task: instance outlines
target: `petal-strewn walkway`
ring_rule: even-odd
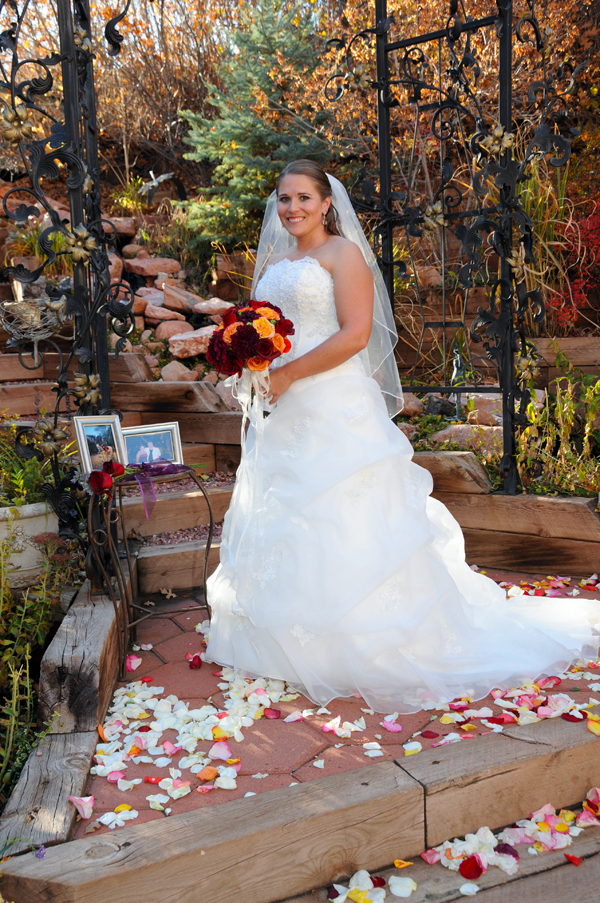
[[[423,749],[442,742],[451,734],[462,737],[460,742],[476,742],[476,737],[500,726],[489,722],[491,716],[500,716],[507,711],[490,696],[469,707],[478,710],[487,707],[493,711],[487,724],[475,716],[462,724],[453,722],[446,712],[434,710],[399,716],[397,722],[403,729],[392,732],[382,727],[383,715],[371,713],[362,699],[335,700],[319,715],[318,706],[302,696],[276,704],[282,716],[273,720],[262,717],[243,729],[244,740],[238,743],[232,737],[227,739],[235,759],[240,758],[236,789],[197,792],[205,783],[187,769],[182,769],[181,781],[191,781],[191,793],[165,804],[175,814],[240,798],[249,793],[258,793],[366,766],[371,762],[396,759],[412,752],[403,745],[417,741]],[[201,668],[191,668],[187,658],[202,650],[202,634],[195,631],[196,625],[206,619],[202,593],[193,591],[168,600],[160,594],[141,600],[153,602],[157,617],[139,626],[137,643],[152,646],[151,650],[137,652],[143,661],[130,676],[131,681],[149,678],[148,686],[165,688],[160,697],[175,697],[196,710],[209,703],[222,710],[225,704],[219,667],[204,661]],[[163,791],[144,778],[170,778],[169,768],[176,768],[187,752],[173,753],[170,765],[160,768],[156,764],[127,762],[126,779],[143,781],[130,790],[123,791],[104,777],[91,775],[87,793],[94,796],[94,811],[91,821],[125,803],[139,813],[133,824],[164,818],[164,813],[150,808],[146,797]],[[567,694],[578,705],[587,704],[590,698],[600,700],[600,668],[596,682],[594,662],[587,669],[545,689],[544,695]],[[354,723],[364,718],[365,730],[352,732],[350,738],[340,737],[331,731],[323,732],[323,726],[339,715],[342,722]],[[540,580],[540,575],[530,576],[487,570],[488,575],[499,581]],[[283,719],[293,712],[311,710],[303,720],[286,723]],[[379,744],[381,755],[371,758],[366,755],[365,743]],[[208,753],[213,741],[199,740],[197,749]],[[600,600],[600,593],[580,589],[581,596]],[[160,741],[175,741],[176,731],[165,731]],[[77,827],[76,837],[82,837],[89,822],[83,820]],[[189,605],[197,609],[184,614],[172,613]],[[102,825],[97,831],[105,832],[110,829]]]

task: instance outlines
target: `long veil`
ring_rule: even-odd
[[[328,174],[328,178],[332,189],[332,202],[338,215],[337,222],[342,236],[358,245],[374,278],[374,306],[372,330],[368,345],[360,354],[366,373],[377,381],[384,395],[390,418],[398,413],[403,407],[403,394],[394,354],[394,348],[398,340],[397,332],[386,288],[374,254],[365,236],[346,190],[339,180]],[[291,250],[296,246],[296,241],[283,227],[277,213],[277,200],[275,190],[268,199],[262,226],[252,286],[252,298],[272,256]]]

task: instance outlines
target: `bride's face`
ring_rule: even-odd
[[[278,191],[278,214],[285,229],[296,238],[306,236],[320,229],[324,229],[322,222],[323,218],[329,207],[331,199],[322,200],[315,182],[308,176],[296,174],[289,174],[282,179]]]

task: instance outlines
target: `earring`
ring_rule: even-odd
[[[322,221],[322,225],[325,226],[327,222],[327,213],[326,211],[323,215]]]

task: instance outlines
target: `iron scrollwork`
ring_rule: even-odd
[[[515,427],[527,423],[526,411],[531,399],[526,384],[530,368],[521,363],[532,359],[524,329],[526,315],[541,323],[545,315],[541,291],[526,289],[525,276],[535,257],[533,224],[519,196],[534,163],[545,157],[553,168],[566,165],[575,131],[567,129],[567,98],[582,67],[565,63],[552,74],[548,66],[547,37],[537,18],[536,0],[527,0],[527,12],[513,24],[513,0],[496,0],[496,13],[478,20],[467,17],[464,3],[450,0],[445,26],[427,34],[390,38],[394,20],[387,15],[386,0],[375,0],[375,27],[350,38],[330,40],[328,48],[337,53],[335,69],[325,86],[328,98],[338,102],[347,90],[368,89],[366,69],[355,62],[353,54],[360,42],[375,40],[377,75],[369,84],[377,92],[379,170],[375,179],[363,165],[350,193],[357,210],[379,217],[372,240],[393,305],[396,279],[405,277],[410,263],[421,316],[421,328],[409,386],[417,391],[454,391],[460,374],[461,391],[491,391],[477,379],[468,341],[482,344],[487,360],[493,363],[503,398],[504,451],[501,465],[505,491],[516,491]],[[512,101],[513,41],[532,43],[541,58],[541,75],[528,88],[528,103],[537,109],[537,126],[521,153],[517,147]],[[481,29],[492,29],[498,43],[499,75],[498,115],[494,120],[480,102],[477,85],[482,71],[472,37]],[[423,244],[438,236],[442,317],[428,317],[418,276]],[[415,379],[427,329],[442,333],[442,385],[416,385]],[[418,156],[417,135],[425,123],[439,147],[440,166],[428,194],[419,188],[415,175]],[[405,173],[396,170],[390,110],[400,104],[405,119],[412,117],[414,132]],[[463,297],[460,316],[450,312],[446,292],[448,269],[446,250],[450,239],[461,249],[457,278]],[[477,287],[486,287],[487,307],[481,306],[469,328],[466,319],[468,297]],[[397,259],[395,236],[400,234],[406,254]],[[446,351],[446,330],[454,330],[453,346]],[[465,361],[456,340],[457,332],[464,336]],[[388,60],[395,53],[394,78]],[[494,271],[489,265],[490,253],[497,261]],[[446,367],[452,367],[453,376],[448,380]],[[515,353],[521,364],[515,369]]]

